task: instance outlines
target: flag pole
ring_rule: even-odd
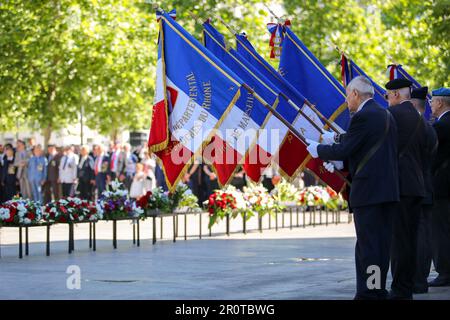
[[[257,93],[249,86],[245,83],[243,83],[243,87],[251,93],[257,100],[277,118],[300,140],[306,145],[308,145],[304,136],[290,123],[280,114],[271,106]],[[351,186],[351,185],[350,181],[338,170],[333,171],[348,185]]]
[[[289,104],[292,107],[302,116],[321,134],[323,133],[322,128],[316,123],[296,104],[291,100],[290,100],[288,96],[282,92],[281,91],[279,92],[270,88],[273,93],[282,96]],[[191,13],[190,13],[192,17],[196,20],[196,22],[202,24],[199,22],[200,20],[195,14]],[[232,56],[237,62],[245,68],[248,69],[242,64],[243,63],[233,56]],[[257,78],[260,82],[264,83],[261,79]]]
[[[263,3],[263,4],[273,17],[275,17],[278,21],[278,23],[282,23],[282,21],[281,17],[278,17],[271,9],[267,4]]]
[[[328,120],[315,106],[314,104],[313,104],[305,98],[305,99],[304,103],[313,110],[314,113],[332,130],[337,133],[341,133],[333,124],[333,123]],[[219,16],[214,16],[234,35],[238,35],[238,33],[227,23]],[[286,99],[287,99],[290,105],[294,107],[297,111],[301,111],[301,109],[294,103],[283,93],[279,93]],[[274,75],[279,78],[281,76],[278,74]],[[322,134],[322,130],[318,130],[321,132]]]

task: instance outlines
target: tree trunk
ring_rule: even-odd
[[[113,129],[111,133],[111,140],[114,144],[118,139],[119,131],[116,127],[116,129]]]
[[[52,130],[51,126],[45,127],[47,128],[42,129],[42,133],[44,137],[44,143],[43,150],[47,150],[47,148],[49,143],[50,137],[51,139]]]

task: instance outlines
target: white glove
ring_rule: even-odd
[[[329,145],[335,143],[335,134],[333,131],[329,131],[322,129],[321,142],[322,144]]]
[[[330,162],[324,162],[323,165],[325,169],[331,173],[333,173],[335,169],[334,165]]]
[[[325,169],[331,173],[333,173],[335,170],[336,169],[340,170],[343,169],[343,162],[341,161],[332,161],[328,162],[324,162],[323,164]]]
[[[344,166],[343,161],[330,161],[336,169],[341,170],[345,167]]]
[[[317,146],[320,144],[312,140],[308,139],[306,139],[306,143],[308,144],[307,150],[313,158],[317,158],[318,156]]]

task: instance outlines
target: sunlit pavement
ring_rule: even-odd
[[[107,223],[98,223],[97,252],[89,251],[87,225],[75,227],[75,252],[67,254],[67,226],[55,226],[52,235],[51,257],[45,257],[45,230],[30,230],[30,255],[19,260],[17,256],[17,230],[4,228],[1,232],[0,299],[353,299],[355,284],[354,260],[353,255],[355,241],[353,223],[343,223],[338,225],[297,227],[276,230],[253,231],[243,234],[238,221],[232,223],[230,237],[224,234],[224,222],[213,229],[213,236],[209,237],[206,227],[202,239],[198,239],[198,222],[193,219],[186,229],[191,234],[186,242],[180,229],[176,244],[171,239],[172,223],[166,220],[164,225],[165,239],[152,246],[150,221],[141,222],[141,242],[139,247],[133,244],[130,222],[118,223],[118,248],[113,250],[111,239],[111,225]],[[81,274],[81,289],[71,289],[67,288],[67,268],[72,265],[79,266]],[[450,287],[444,288],[431,288],[428,294],[416,295],[414,299],[450,299]],[[249,222],[249,229],[257,227]]]

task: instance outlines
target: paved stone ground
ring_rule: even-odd
[[[2,257],[0,261],[0,299],[350,299],[354,296],[355,281],[353,252],[355,241],[353,224],[346,224],[288,229],[266,230],[262,233],[254,231],[245,235],[238,231],[240,225],[236,222],[233,226],[231,235],[214,235],[214,231],[224,232],[224,225],[216,226],[211,238],[205,235],[201,241],[193,235],[187,242],[179,238],[175,244],[170,240],[171,222],[166,220],[164,229],[167,239],[152,245],[150,239],[151,224],[147,221],[142,224],[140,247],[133,246],[131,239],[129,222],[120,223],[118,227],[118,249],[112,249],[110,237],[111,226],[101,222],[98,227],[97,253],[88,250],[86,226],[76,228],[76,252],[67,255],[66,226],[55,226],[52,235],[52,256],[44,257],[43,230],[31,230],[30,237],[32,242],[30,255],[21,260],[17,259],[17,232],[13,229],[1,229]],[[69,290],[66,286],[67,277],[66,270],[69,265],[78,265],[81,270],[81,290]],[[414,296],[418,299],[450,299],[450,287],[444,288],[432,288],[429,294]],[[187,232],[194,234],[199,224],[193,218]]]

